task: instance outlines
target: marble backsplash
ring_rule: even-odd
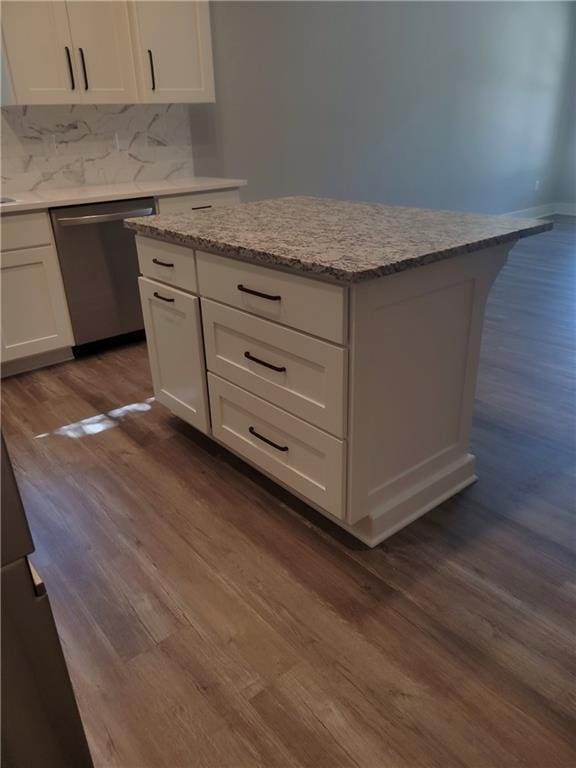
[[[176,178],[194,175],[190,106],[177,105],[91,105],[19,106],[2,107],[2,160],[1,173],[3,193],[29,191],[63,187]]]

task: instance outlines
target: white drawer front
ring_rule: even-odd
[[[341,344],[345,343],[345,289],[339,286],[208,253],[196,250],[199,286],[202,295],[247,311],[277,322]]]
[[[236,189],[231,189],[204,193],[190,194],[162,197],[158,198],[158,209],[160,214],[187,213],[197,210],[208,209],[215,206],[234,205],[240,203],[239,191]]]
[[[345,370],[346,350],[303,334],[206,299],[201,300],[207,366],[209,370],[339,437],[344,437],[345,419]]]
[[[197,285],[196,268],[194,251],[189,248],[150,238],[137,236],[136,240],[140,270],[143,275],[175,286],[187,291],[197,292]]]
[[[288,487],[336,517],[344,518],[344,477],[345,443],[251,394],[209,373],[208,377],[213,436],[271,476],[279,480]]]
[[[30,212],[7,214],[1,216],[1,251],[52,244],[51,224],[47,213],[43,212]]]

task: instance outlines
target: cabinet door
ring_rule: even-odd
[[[139,282],[150,364],[156,398],[178,416],[205,433],[209,432],[207,389],[199,304],[198,298],[145,278],[140,277]]]
[[[131,7],[135,47],[138,65],[141,99],[146,102],[174,103],[179,102],[214,102],[214,83],[209,10],[207,2],[183,1],[156,1],[138,0]]]
[[[46,104],[73,103],[79,101],[78,79],[75,75],[72,43],[65,2],[22,1],[3,2],[2,7],[2,32],[16,103],[23,104]]]
[[[78,67],[78,81],[77,86],[80,90],[82,101],[93,104],[104,103],[132,103],[137,101],[137,89],[127,5],[124,1],[88,1],[70,0],[66,4]]]
[[[1,327],[2,343],[2,358],[4,362],[70,346],[74,344],[64,290],[55,249],[52,245],[3,252],[1,257],[2,299]]]

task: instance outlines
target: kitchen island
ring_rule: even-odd
[[[295,196],[181,215],[155,216],[127,221],[137,233],[141,294],[155,395],[172,411],[269,476],[372,547],[477,479],[469,444],[484,309],[491,286],[516,239],[551,229],[550,222],[416,209]]]

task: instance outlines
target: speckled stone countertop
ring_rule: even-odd
[[[552,222],[391,206],[379,204],[349,202],[316,197],[288,197],[210,209],[189,214],[165,215],[127,219],[127,226],[143,235],[250,262],[312,275],[322,279],[347,283],[370,279],[504,243],[552,229]]]

